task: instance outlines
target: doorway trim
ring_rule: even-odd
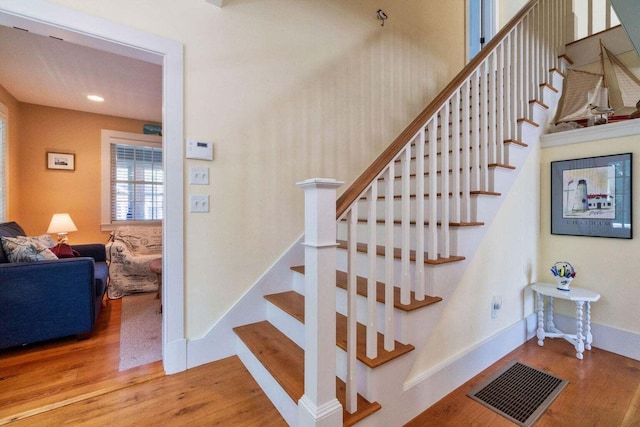
[[[36,25],[43,25],[93,40],[98,44],[105,43],[138,50],[143,54],[157,55],[162,58],[163,74],[163,131],[166,210],[163,225],[163,332],[162,342],[164,371],[169,374],[186,370],[186,349],[184,303],[184,245],[183,148],[183,46],[180,42],[140,31],[93,16],[40,0],[0,0],[0,13],[28,21]]]

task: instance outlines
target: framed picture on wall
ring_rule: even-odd
[[[551,233],[561,235],[623,238],[632,239],[632,153],[620,154],[551,162]]]
[[[50,152],[47,152],[47,169],[62,170],[75,170],[75,154]]]

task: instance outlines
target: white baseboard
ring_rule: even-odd
[[[456,355],[404,383],[403,397],[387,404],[383,404],[384,410],[376,422],[380,422],[383,417],[385,422],[393,419],[407,422],[488,367],[535,335],[536,315],[532,314],[470,348]]]
[[[592,323],[591,327],[592,329],[593,341],[592,346],[636,360],[640,360],[640,334],[614,328],[596,323]],[[554,314],[554,322],[559,329],[571,333],[575,333],[575,318],[560,314]]]

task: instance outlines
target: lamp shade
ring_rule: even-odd
[[[77,228],[73,221],[68,213],[57,213],[53,215],[47,231],[47,233],[66,233],[70,232],[77,231]]]

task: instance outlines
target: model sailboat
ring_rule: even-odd
[[[614,55],[600,42],[601,54],[601,74],[584,71],[568,69],[562,94],[555,118],[555,123],[568,122],[576,122],[582,124],[595,119],[606,123],[609,116],[611,121],[628,119],[630,114],[636,111],[636,105],[640,99],[640,79],[636,76]]]

